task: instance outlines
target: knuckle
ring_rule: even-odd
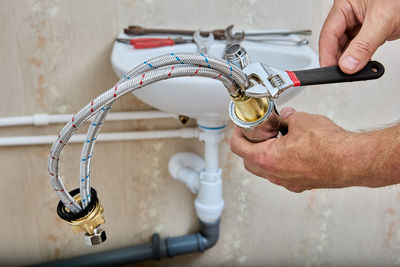
[[[231,140],[230,144],[230,148],[233,153],[236,154],[237,154],[236,148],[237,150],[237,148],[234,141],[233,140],[234,136]]]
[[[377,5],[373,10],[373,14],[376,19],[386,21],[390,20],[391,17],[392,19],[392,9],[388,8],[385,6],[381,6]]]
[[[276,185],[284,187],[288,186],[287,183],[286,184],[283,180],[279,179],[269,179],[270,182]]]
[[[287,186],[286,189],[292,192],[296,193],[300,193],[304,191],[305,191],[305,189],[301,187],[295,186]]]
[[[329,27],[324,26],[321,30],[320,32],[319,41],[320,44],[326,42],[331,41],[332,39],[332,33],[331,29],[327,28]]]
[[[353,43],[353,48],[357,53],[362,54],[372,55],[374,51],[374,48],[370,41],[363,40],[354,40]]]
[[[292,114],[285,118],[285,121],[289,124],[290,124],[296,121],[297,114],[295,114],[300,112],[295,112],[297,113]]]
[[[292,125],[304,120],[308,118],[307,117],[308,113],[302,112],[295,112],[289,116],[285,119],[288,124],[292,124]]]
[[[263,152],[255,154],[253,160],[255,163],[264,169],[271,169],[273,165],[272,164],[272,158],[269,154],[264,151]]]
[[[250,168],[249,163],[245,160],[243,161],[244,167],[245,169],[250,172]]]

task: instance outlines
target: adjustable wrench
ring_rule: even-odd
[[[354,74],[350,75],[343,73],[338,66],[333,66],[313,69],[294,71],[284,71],[259,63],[253,63],[246,66],[243,70],[247,75],[247,80],[253,85],[244,91],[245,95],[257,103],[261,102],[263,98],[267,103],[268,110],[261,118],[256,121],[244,121],[238,115],[234,102],[231,102],[230,109],[230,115],[234,123],[241,127],[244,135],[249,141],[256,142],[261,142],[277,135],[279,130],[284,136],[288,131],[286,122],[280,117],[275,108],[274,100],[284,91],[290,87],[347,82],[359,81],[377,79],[384,74],[384,69],[383,65],[376,61],[370,61],[362,70]]]

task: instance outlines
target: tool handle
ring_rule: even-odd
[[[132,25],[134,26],[129,26],[128,28],[124,29],[124,32],[129,35],[137,35],[156,34],[170,34],[189,35],[193,35],[194,31],[187,30],[163,29],[143,28],[145,27],[138,26]]]
[[[131,39],[129,40],[131,45],[135,45],[137,43],[149,42],[158,41],[169,39],[170,38],[137,38],[135,39]]]
[[[160,29],[144,28],[140,26],[136,26],[134,25],[132,26],[128,26],[130,27],[124,29],[124,33],[128,35],[144,35],[155,34],[176,35],[186,35],[191,36],[193,35],[195,31],[189,30],[167,29]],[[213,35],[214,33],[214,38],[218,40],[224,40],[225,38],[224,34],[225,30],[221,29],[217,29],[212,31]],[[211,33],[209,32],[203,32],[203,31],[199,33],[203,36],[207,36]]]
[[[141,49],[154,48],[168,46],[172,46],[175,44],[174,40],[170,39],[156,38],[141,38],[139,39],[133,39],[129,42],[134,46],[135,49]]]
[[[293,72],[287,71],[288,75],[294,83],[294,86],[301,86],[312,85],[325,84],[347,82],[360,81],[378,79],[383,75],[385,70],[383,65],[376,61],[369,61],[365,67],[357,73],[353,74],[346,74],[340,70],[339,66],[333,66],[306,70],[294,71]]]

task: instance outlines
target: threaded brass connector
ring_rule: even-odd
[[[60,217],[65,220],[67,224],[71,226],[74,233],[85,232],[85,239],[86,243],[90,246],[100,244],[106,240],[106,234],[104,230],[99,227],[106,222],[102,214],[104,210],[97,196],[97,192],[92,187],[90,193],[91,197],[91,200],[87,206],[77,213],[73,213],[60,201],[57,207],[57,212]],[[78,188],[70,192],[70,193],[79,204],[81,204],[81,199]]]
[[[241,120],[245,122],[252,122],[256,121],[264,116],[268,110],[269,105],[268,102],[267,98],[254,98],[243,95],[238,97],[232,98],[232,100],[235,104],[235,113],[237,117]]]
[[[94,234],[95,227],[96,228],[102,224],[106,223],[102,214],[104,211],[103,207],[101,205],[100,201],[98,201],[90,213],[84,217],[75,220],[67,221],[65,222],[71,226],[74,233],[86,232],[90,235]],[[79,203],[81,203],[81,199],[80,195],[78,195],[73,198]]]

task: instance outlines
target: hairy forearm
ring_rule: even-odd
[[[342,179],[345,179],[350,186],[380,187],[400,183],[400,124],[396,125],[385,129],[361,133],[352,133],[347,136],[341,145],[339,158],[342,162]]]

